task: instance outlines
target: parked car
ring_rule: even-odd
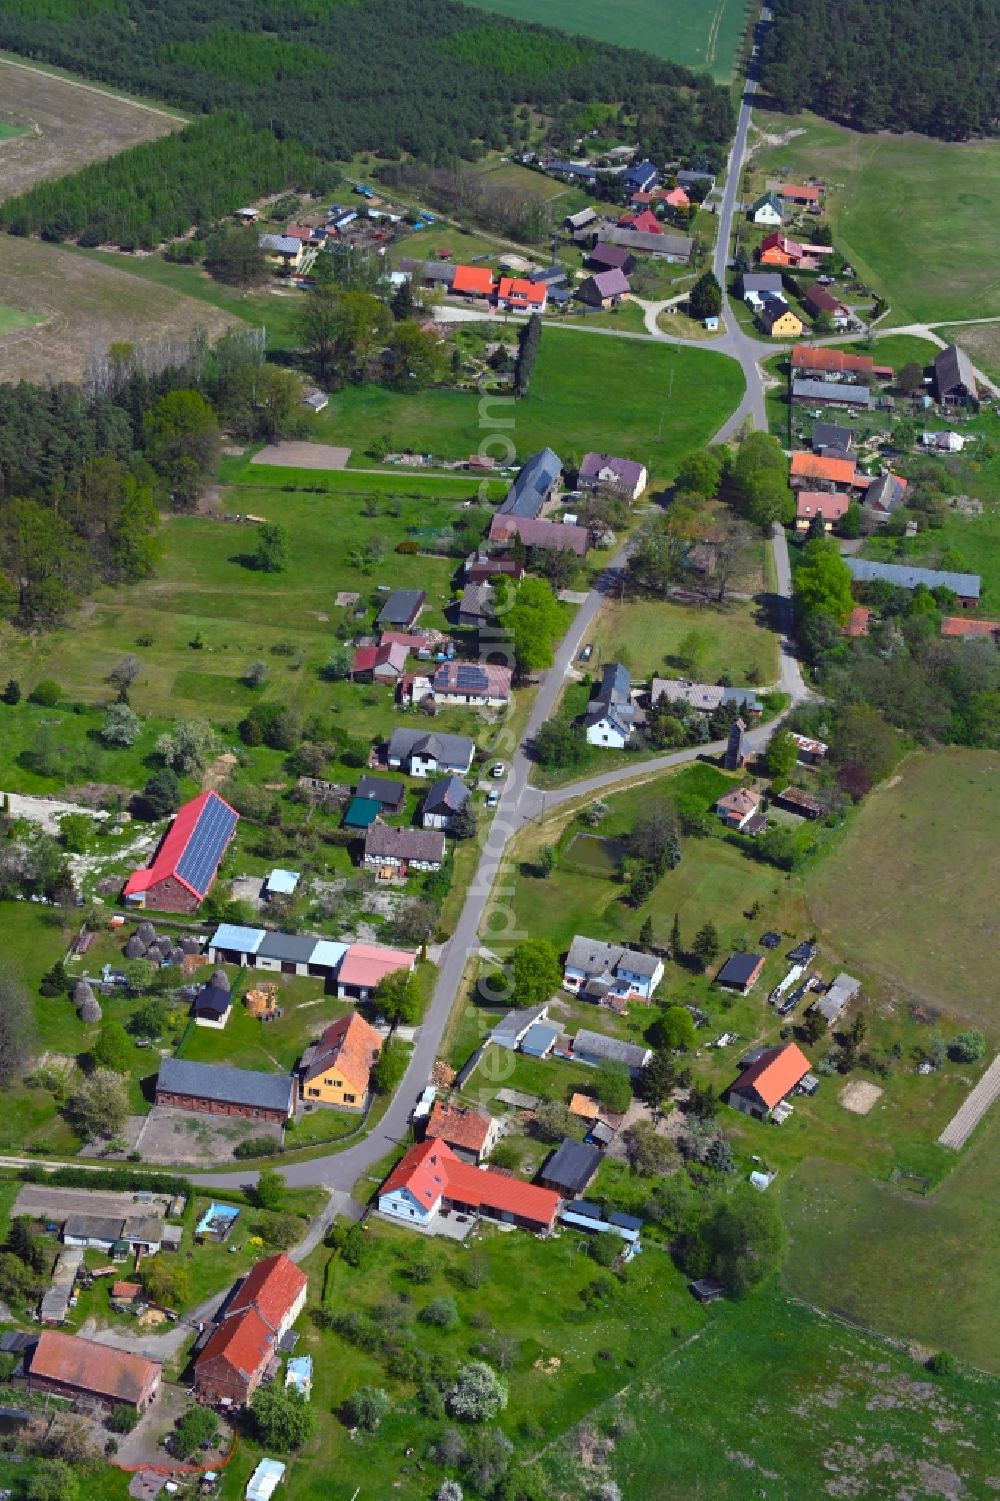
[[[580,661],[589,661],[593,653],[593,644],[588,644],[583,647],[580,656]]]
[[[503,778],[506,770],[503,763],[498,762],[491,767],[490,776],[495,779]]]
[[[487,808],[494,808],[499,805],[500,795],[498,791],[494,789],[487,794],[486,801]]]

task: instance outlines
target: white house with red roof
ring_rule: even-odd
[[[560,1202],[559,1194],[496,1171],[461,1162],[444,1140],[428,1139],[409,1150],[386,1179],[379,1193],[379,1211],[392,1219],[426,1231],[432,1229],[439,1214],[452,1210],[541,1233],[551,1231]]]
[[[213,884],[220,864],[235,833],[239,814],[214,791],[202,793],[179,809],[152,862],[147,868],[133,871],[125,885],[123,894],[126,905],[135,908],[191,914],[195,912]]]

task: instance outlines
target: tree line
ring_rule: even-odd
[[[269,130],[256,128],[243,116],[224,111],[157,140],[139,145],[56,181],[42,182],[0,207],[0,227],[15,235],[37,235],[54,242],[75,238],[84,247],[113,243],[126,250],[155,248],[161,241],[183,235],[193,226],[205,228],[243,203],[290,186],[301,192],[321,192],[338,180],[339,172],[321,161],[311,149],[293,140],[278,140]]]
[[[588,40],[579,42],[540,25],[483,15],[452,0],[370,0],[361,25],[354,5],[278,6],[270,0],[165,0],[154,6],[131,0],[106,8],[84,0],[67,0],[54,8],[48,0],[18,0],[0,10],[0,46],[199,112],[237,109],[281,139],[295,138],[327,157],[344,160],[364,151],[443,164],[523,140],[519,111],[527,104],[548,113],[569,101],[618,100],[640,119],[642,145],[678,154],[729,138],[733,117],[728,92],[707,77],[647,54]]]
[[[838,0],[773,0],[773,22],[762,45],[763,84],[775,107],[788,111],[808,109],[863,131],[912,130],[951,141],[995,133],[1000,115],[1000,10],[988,0]]]

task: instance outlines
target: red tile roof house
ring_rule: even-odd
[[[60,1331],[45,1330],[40,1335],[27,1367],[27,1389],[70,1398],[90,1397],[110,1406],[125,1405],[143,1412],[155,1398],[159,1390],[162,1368],[159,1363]]]
[[[390,1174],[379,1192],[378,1211],[396,1222],[432,1231],[439,1215],[455,1211],[541,1233],[551,1232],[560,1202],[560,1195],[498,1172],[462,1163],[444,1141],[429,1139],[409,1150]]]
[[[626,228],[641,232],[660,234],[664,233],[663,226],[652,211],[645,208],[642,212],[624,215],[617,220],[619,227]]]
[[[727,1093],[727,1103],[733,1108],[757,1120],[766,1120],[774,1109],[788,1096],[810,1071],[809,1061],[795,1043],[789,1043],[783,1046],[764,1049],[744,1070]]]
[[[234,835],[238,819],[236,811],[212,790],[201,794],[179,809],[151,864],[145,869],[133,871],[125,885],[123,894],[126,905],[135,908],[190,914],[195,913],[214,882],[219,866]]]
[[[304,1308],[308,1284],[305,1274],[282,1252],[255,1265],[224,1310],[221,1320],[195,1361],[195,1393],[199,1401],[212,1405],[244,1406],[256,1390],[280,1341]]]
[[[824,491],[800,490],[797,494],[796,529],[800,531],[806,531],[814,517],[822,516],[825,531],[830,532],[836,522],[842,519],[848,509],[851,499],[850,494]]]
[[[814,205],[820,203],[821,190],[815,186],[791,184],[783,184],[779,190],[781,197],[787,201],[807,205]]]
[[[718,799],[715,805],[717,815],[727,827],[739,831],[757,815],[762,799],[760,794],[751,788],[737,787]]]
[[[501,277],[497,291],[497,303],[499,307],[512,311],[545,311],[548,288],[544,283],[536,283],[520,278]]]
[[[943,617],[941,624],[941,636],[950,639],[970,639],[984,637],[1000,642],[1000,622],[981,620],[970,620],[959,617]]]
[[[821,456],[805,451],[794,451],[791,457],[789,482],[792,489],[815,488],[808,483],[815,480],[830,488],[848,490],[866,488],[871,482],[869,478],[858,471],[853,458],[838,458]]]
[[[843,629],[843,634],[851,638],[859,638],[869,635],[870,623],[873,612],[870,608],[863,605],[857,605],[851,612]]]
[[[872,357],[805,345],[795,345],[792,350],[790,359],[793,370],[806,370],[841,375],[863,375],[874,377],[876,370]],[[888,370],[889,379],[893,373]]]
[[[493,514],[490,530],[490,541],[509,541],[514,535],[519,536],[526,547],[537,547],[547,550],[570,550],[580,557],[585,556],[589,546],[589,533],[586,527],[518,516]]]
[[[823,287],[814,284],[809,287],[803,298],[804,305],[815,318],[822,313],[828,313],[834,327],[845,327],[851,320],[851,314],[847,307]]]
[[[460,1159],[478,1164],[488,1158],[501,1135],[501,1121],[484,1109],[462,1108],[439,1100],[434,1102],[425,1130],[425,1138],[444,1141]]]
[[[358,648],[354,654],[351,673],[352,680],[380,682],[395,684],[401,679],[405,671],[407,656],[407,647],[395,642],[383,643],[379,646]]]

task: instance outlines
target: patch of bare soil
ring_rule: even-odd
[[[216,789],[229,779],[237,763],[237,758],[234,753],[226,752],[218,756],[204,771],[202,784],[203,790],[212,790]]]
[[[282,467],[294,467],[328,471],[345,469],[351,454],[350,448],[306,442],[284,441],[267,446],[254,456],[250,463]]]
[[[850,1112],[863,1116],[869,1113],[883,1093],[881,1088],[868,1081],[858,1080],[847,1084],[839,1094],[839,1103]]]

